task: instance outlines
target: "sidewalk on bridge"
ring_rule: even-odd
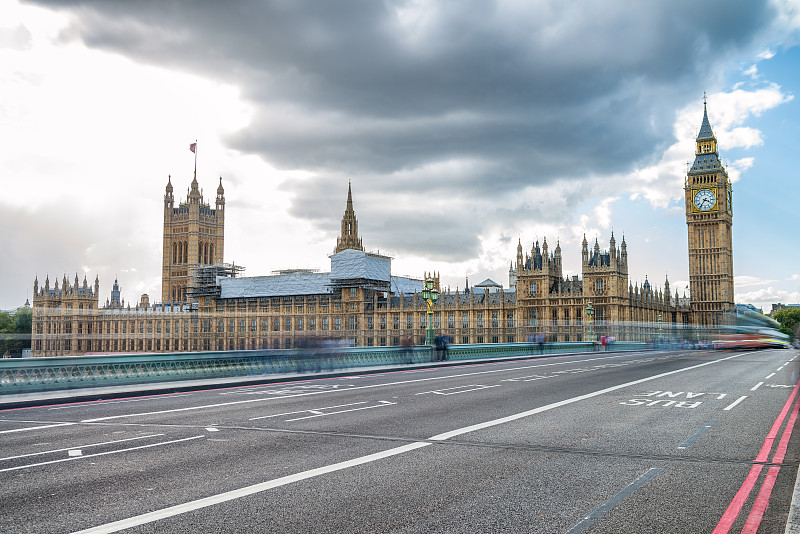
[[[87,402],[119,398],[128,398],[212,389],[218,389],[295,382],[304,380],[374,374],[414,369],[420,369],[521,360],[542,357],[537,355],[503,357],[457,360],[435,361],[407,364],[400,364],[336,369],[329,371],[301,373],[297,372],[240,376],[157,382],[147,382],[123,385],[89,387],[25,393],[0,394],[0,410],[23,408],[48,405]],[[543,355],[546,357],[575,355],[579,353],[560,353]]]

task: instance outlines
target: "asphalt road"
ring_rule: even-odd
[[[800,458],[800,431],[792,433],[797,416],[800,363],[797,349],[741,352],[656,352],[591,354],[333,378],[309,378],[292,382],[0,411],[0,531],[45,533],[92,532],[265,532],[464,533],[491,532],[593,533],[784,532]]]

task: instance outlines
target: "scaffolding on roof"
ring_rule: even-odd
[[[213,265],[193,267],[191,271],[192,287],[187,288],[187,297],[191,300],[196,301],[203,297],[214,297],[219,298],[221,289],[219,282],[219,278],[235,278],[243,273],[246,268],[243,266],[226,263],[218,263]]]

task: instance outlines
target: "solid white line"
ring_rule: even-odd
[[[114,522],[79,531],[72,534],[88,534],[111,533],[211,506],[288,484],[405,453],[431,445],[430,441],[442,441],[454,436],[496,425],[563,406],[575,402],[627,387],[739,357],[742,354],[735,354],[727,357],[637,380],[538,408],[507,417],[437,435],[424,442],[416,442],[389,450],[314,469],[196,500]]]
[[[729,411],[741,402],[747,398],[747,396],[742,396],[725,408],[724,407],[724,411]]]
[[[409,444],[373,454],[314,469],[215,495],[107,524],[79,531],[73,534],[94,534],[115,532],[218,504],[303,480],[379,460],[425,447],[432,444],[427,442],[415,442]]]
[[[53,424],[35,427],[22,428],[18,429],[6,430],[0,431],[0,435],[1,434],[30,431],[35,430],[66,426],[78,424],[73,422],[63,423]]]
[[[19,470],[34,467],[58,463],[77,460],[94,457],[125,452],[154,447],[164,445],[192,440],[205,437],[203,435],[192,437],[146,445],[113,451],[109,451],[87,455],[66,458],[62,459],[30,464],[8,468],[0,469],[0,473],[5,472]]]
[[[764,382],[758,382],[752,389],[751,387],[751,391],[753,391],[757,390],[760,386],[764,384]]]
[[[386,383],[352,387],[346,389],[328,390],[307,392],[274,397],[268,397],[189,407],[155,411],[135,413],[82,420],[81,423],[99,422],[116,419],[172,413],[205,409],[268,401],[346,391],[350,391],[408,384],[438,380],[444,380],[469,376],[497,373],[560,365],[574,365],[574,360],[564,362],[557,362],[504,369],[495,369],[470,373],[456,374],[439,377],[432,377]],[[624,355],[600,357],[581,361],[603,360],[621,358],[628,356]]]
[[[773,377],[777,373],[773,373],[769,374],[769,375],[765,377],[765,379],[769,379]]]
[[[4,461],[8,460],[53,453],[58,452],[62,452],[67,450],[78,449],[124,442],[141,439],[160,436],[165,434],[151,434],[153,435],[148,435],[129,438],[118,440],[104,442],[78,446],[59,449],[39,452],[26,454],[15,456],[0,458],[0,461]]]

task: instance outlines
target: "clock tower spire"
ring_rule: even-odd
[[[725,323],[725,313],[734,310],[732,243],[732,188],[728,175],[719,158],[717,141],[710,124],[707,111],[707,99],[704,94],[704,115],[696,141],[696,152],[694,161],[687,173],[685,184],[685,206],[688,231],[689,274],[693,323],[704,326],[717,326]]]

